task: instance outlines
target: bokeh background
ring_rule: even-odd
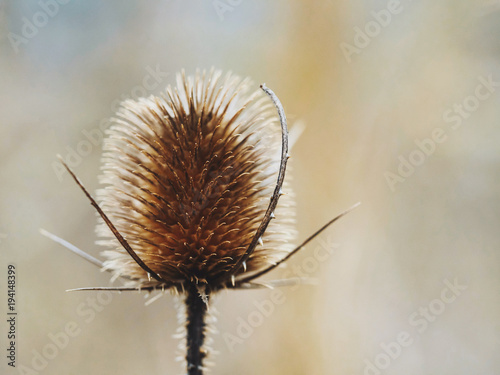
[[[213,334],[213,374],[410,374],[500,374],[500,234],[500,130],[500,1],[462,0],[415,1],[246,1],[147,1],[4,1],[0,1],[0,255],[2,330],[0,336],[2,353],[7,345],[5,281],[7,264],[17,265],[18,321],[17,363],[40,374],[183,374],[182,365],[175,360],[179,340],[172,337],[178,328],[174,298],[168,295],[145,307],[144,294],[124,293],[107,298],[90,293],[65,293],[72,287],[108,285],[110,277],[39,234],[43,227],[96,256],[95,213],[74,183],[56,170],[56,154],[73,155],[74,170],[92,192],[97,188],[101,141],[90,144],[86,135],[104,127],[123,98],[160,93],[178,71],[215,66],[265,83],[279,95],[296,134],[303,130],[292,150],[293,186],[296,194],[298,239],[303,239],[336,214],[360,200],[362,205],[325,232],[288,264],[288,272],[303,272],[317,279],[318,285],[282,289],[283,299],[265,317],[255,306],[271,299],[269,290],[222,293],[212,305],[218,311],[217,334]],[[71,321],[78,333],[54,353],[51,337],[59,337]],[[418,144],[440,132],[439,142],[428,143],[428,155],[419,151]],[[157,86],[145,89],[143,79],[156,70]],[[24,373],[8,367],[2,354],[2,374]],[[331,255],[318,257],[325,245]],[[245,331],[242,321],[255,325]],[[286,274],[283,269],[268,278]]]

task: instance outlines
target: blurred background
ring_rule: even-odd
[[[284,288],[277,303],[270,290],[221,293],[213,303],[218,333],[212,335],[214,374],[409,374],[500,374],[500,319],[500,199],[500,65],[500,1],[439,0],[435,1],[240,1],[154,1],[0,0],[0,255],[2,280],[6,280],[7,264],[17,265],[18,326],[17,365],[33,371],[8,368],[5,357],[0,362],[3,374],[183,374],[183,364],[176,361],[178,340],[172,337],[178,328],[174,297],[167,295],[145,307],[145,294],[65,293],[66,288],[109,285],[109,276],[39,234],[42,227],[98,257],[100,249],[94,244],[96,215],[82,193],[56,163],[56,153],[68,159],[90,192],[98,187],[101,133],[122,99],[160,93],[181,69],[218,68],[253,78],[256,86],[263,81],[280,96],[292,126],[300,120],[305,126],[292,151],[293,185],[296,195],[299,242],[331,218],[360,200],[362,205],[326,231],[270,279],[300,274],[317,278],[319,285]],[[2,297],[1,348],[7,347],[6,297]]]

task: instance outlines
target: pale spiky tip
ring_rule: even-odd
[[[101,182],[106,186],[98,192],[98,201],[117,229],[144,264],[170,285],[180,289],[183,285],[193,283],[206,285],[206,292],[214,291],[260,271],[283,258],[291,250],[288,246],[294,236],[291,189],[285,183],[282,189],[288,193],[281,198],[278,208],[274,211],[263,240],[259,238],[259,244],[247,259],[242,259],[261,223],[276,185],[276,177],[280,168],[280,125],[272,102],[260,89],[250,92],[251,82],[231,74],[222,75],[220,71],[211,71],[186,77],[184,73],[178,74],[176,88],[168,87],[165,94],[160,97],[153,96],[123,103],[105,139]],[[97,230],[102,239],[99,243],[107,247],[105,267],[132,280],[137,287],[156,284],[122,247],[105,224],[100,223]]]

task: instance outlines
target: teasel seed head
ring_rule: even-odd
[[[240,280],[264,270],[282,259],[291,251],[290,244],[295,237],[294,224],[293,196],[286,179],[281,189],[287,193],[281,197],[277,208],[270,213],[271,220],[263,237],[259,237],[257,245],[246,261],[242,260],[260,226],[268,208],[280,169],[282,142],[280,123],[273,103],[261,89],[251,90],[252,82],[229,73],[224,75],[219,71],[210,70],[186,77],[184,73],[178,74],[176,87],[168,87],[164,95],[124,101],[105,138],[101,181],[104,186],[97,194],[99,205],[145,266],[138,264],[101,219],[96,231],[102,239],[98,242],[105,247],[105,267],[118,276],[127,278],[131,287],[149,287],[161,284],[181,291],[186,285],[199,284],[206,293],[234,285]]]
[[[92,263],[127,281],[128,285],[121,287],[91,287],[71,290],[144,290],[168,289],[185,294],[185,314],[182,319],[185,330],[186,367],[188,375],[202,375],[205,368],[204,361],[209,352],[204,346],[207,330],[208,303],[213,293],[222,288],[249,288],[266,286],[252,282],[289,259],[329,226],[356,207],[359,203],[332,219],[294,248],[289,247],[294,237],[293,198],[285,178],[288,155],[288,131],[283,107],[274,93],[262,84],[261,89],[250,93],[251,81],[213,70],[188,77],[183,73],[177,76],[177,87],[169,87],[163,95],[124,102],[105,138],[101,181],[104,187],[98,191],[98,201],[94,199],[60,156],[61,162],[101,217],[96,230],[107,250],[102,253],[107,259],[104,263],[49,232],[42,233]],[[288,285],[302,280],[287,279],[271,282],[267,285]],[[274,106],[277,110],[279,119],[275,117]]]

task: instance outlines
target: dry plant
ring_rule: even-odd
[[[165,94],[123,103],[105,138],[101,182],[104,186],[94,199],[62,159],[63,164],[98,212],[101,218],[97,230],[106,260],[102,262],[49,233],[45,234],[86,259],[112,273],[114,279],[122,279],[125,285],[118,287],[81,288],[75,290],[143,290],[147,291],[170,290],[185,296],[186,318],[185,323],[186,363],[188,375],[202,375],[208,351],[204,346],[206,331],[206,315],[211,296],[222,289],[258,288],[267,285],[284,285],[302,281],[295,279],[261,283],[254,281],[287,260],[316,236],[348,211],[334,218],[295,248],[290,247],[294,232],[293,200],[284,179],[288,157],[288,131],[284,110],[277,96],[265,86],[250,94],[250,80],[212,70],[199,72],[194,76],[177,75],[177,87],[167,87]],[[278,112],[279,121],[275,114],[273,103]]]

